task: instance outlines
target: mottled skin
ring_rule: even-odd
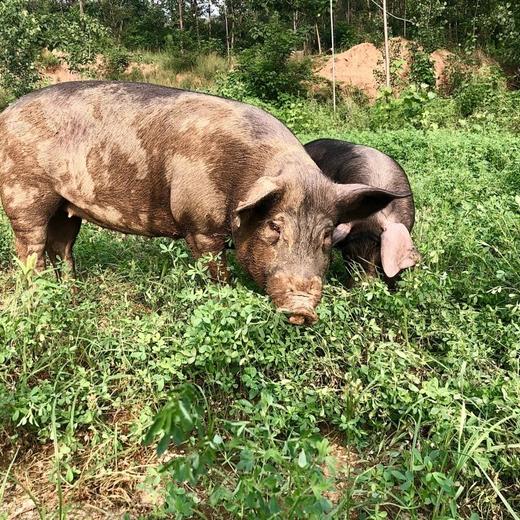
[[[376,149],[335,139],[318,139],[305,145],[306,150],[320,168],[324,174],[336,183],[361,183],[394,191],[408,191],[411,196],[394,200],[383,209],[366,218],[352,221],[347,224],[336,228],[334,243],[341,251],[346,263],[358,262],[368,275],[375,275],[378,271],[382,272],[387,283],[392,287],[400,270],[414,265],[420,257],[413,245],[410,235],[414,222],[415,209],[408,179],[404,171],[394,159]]]
[[[85,81],[59,84],[32,93],[20,99],[0,114],[0,193],[3,206],[14,230],[17,253],[22,261],[34,253],[38,270],[45,267],[46,253],[53,264],[59,256],[74,270],[72,248],[83,219],[112,230],[140,235],[185,238],[195,257],[210,253],[223,253],[226,238],[232,234],[239,260],[254,278],[272,297],[276,306],[292,314],[292,321],[299,323],[316,319],[314,309],[321,296],[321,282],[328,265],[332,228],[337,221],[356,217],[367,212],[361,202],[368,197],[378,209],[385,206],[396,195],[364,186],[348,187],[335,185],[325,178],[290,131],[276,119],[259,109],[223,98],[153,85],[133,83]],[[224,258],[209,265],[214,278],[227,279],[228,274]]]

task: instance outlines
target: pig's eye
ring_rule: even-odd
[[[277,223],[273,221],[269,221],[268,223],[270,230],[279,234],[281,233],[280,227]]]
[[[272,244],[276,243],[279,240],[281,232],[280,225],[273,221],[268,221],[268,227],[267,240]]]

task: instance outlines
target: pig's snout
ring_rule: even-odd
[[[322,280],[319,276],[303,277],[289,274],[277,273],[271,277],[267,285],[267,292],[271,297],[278,311],[283,312],[289,315],[289,322],[296,325],[311,324],[317,322],[317,315],[315,309],[321,299],[322,289]]]

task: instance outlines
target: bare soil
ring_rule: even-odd
[[[335,59],[336,79],[341,87],[348,89],[354,87],[360,90],[372,101],[376,99],[378,91],[384,84],[385,79],[384,66],[384,52],[371,43],[362,43],[336,55]],[[391,63],[398,66],[393,75],[393,87],[399,90],[406,85],[412,62],[412,52],[413,42],[400,37],[390,39],[390,55]],[[453,54],[443,48],[432,52],[430,56],[433,63],[436,76],[436,86],[440,88],[445,80],[446,65]],[[332,58],[329,58],[317,71],[318,75],[330,81],[332,80]]]

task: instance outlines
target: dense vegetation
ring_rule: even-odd
[[[418,210],[414,239],[423,255],[423,264],[405,274],[394,294],[379,281],[359,278],[356,287],[346,290],[341,258],[335,258],[319,310],[320,322],[312,328],[292,328],[233,261],[233,286],[210,284],[204,262],[193,262],[182,242],[125,237],[86,224],[77,244],[79,280],[56,282],[51,272],[36,276],[30,265],[18,265],[13,254],[12,233],[5,215],[0,212],[0,519],[7,518],[29,497],[41,518],[66,517],[77,502],[133,517],[451,519],[520,518],[520,96],[518,90],[520,4],[504,1],[388,0],[390,31],[418,42],[408,83],[393,91],[384,89],[372,104],[359,91],[339,92],[337,112],[331,111],[331,85],[312,76],[314,54],[329,49],[328,2],[283,2],[103,0],[5,0],[0,3],[0,106],[46,82],[41,73],[64,65],[86,77],[141,80],[208,91],[262,106],[285,122],[304,142],[319,136],[338,137],[375,146],[395,157],[410,175]],[[343,0],[333,5],[339,48],[367,41],[381,44],[383,19],[375,2]],[[427,52],[442,46],[457,52],[443,91],[436,91]]]

